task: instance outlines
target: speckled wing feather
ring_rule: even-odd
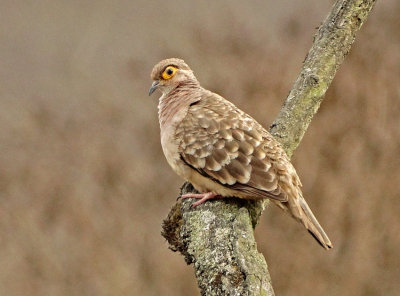
[[[301,193],[299,188],[301,183],[292,165],[278,142],[259,124],[251,117],[229,102],[216,94],[203,89],[202,99],[191,105],[186,116],[176,129],[176,137],[181,140],[179,150],[181,158],[187,165],[196,170],[201,174],[230,189],[240,192],[242,196],[249,198],[270,198],[283,202],[288,201],[288,195],[296,198]],[[289,192],[294,190],[299,192]]]

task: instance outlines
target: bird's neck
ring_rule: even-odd
[[[200,94],[199,90],[202,89],[197,81],[189,81],[179,85],[168,93],[161,96],[159,100],[159,106],[158,104],[160,126],[162,127],[168,124],[181,120],[181,118],[176,118],[182,111],[185,115],[189,106],[200,99]]]

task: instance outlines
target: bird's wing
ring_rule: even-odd
[[[177,128],[176,135],[180,142],[179,150],[181,158],[187,165],[196,170],[201,174],[228,188],[239,191],[248,197],[259,198],[268,197],[283,202],[287,201],[290,188],[301,186],[300,180],[285,153],[278,142],[259,124],[255,120],[232,104],[214,93],[205,90],[201,100],[191,105],[186,116]]]

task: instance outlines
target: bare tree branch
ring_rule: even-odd
[[[171,250],[181,252],[188,264],[194,263],[195,272],[202,295],[274,295],[272,286],[265,259],[257,250],[253,230],[268,201],[255,202],[232,198],[208,202],[196,208],[191,208],[192,201],[178,201],[172,209],[163,224],[163,236],[169,241]],[[328,88],[338,68],[348,53],[357,33],[377,0],[338,0],[335,4],[314,38],[314,42],[305,60],[300,74],[297,79],[278,116],[272,125],[270,131],[283,146],[290,157],[301,140],[313,116],[317,111]],[[191,184],[185,183],[181,190],[181,195],[188,192],[195,192]]]
[[[282,108],[275,121],[272,125],[270,131],[281,143],[284,147],[287,153],[290,157],[300,142],[314,115],[318,110],[326,91],[330,85],[335,75],[337,70],[347,54],[348,54],[353,43],[357,32],[365,21],[374,5],[377,0],[339,0],[334,5],[330,13],[314,37],[314,42],[306,57],[300,74],[297,79]]]

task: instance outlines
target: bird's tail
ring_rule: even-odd
[[[327,250],[332,248],[333,247],[331,242],[311,210],[303,197],[299,198],[300,205],[303,211],[304,215],[302,215],[301,219],[300,219],[302,223],[308,231],[317,241],[323,248],[327,249]]]
[[[287,211],[297,220],[303,224],[308,231],[316,240],[322,247],[328,250],[333,247],[331,242],[316,218],[309,207],[305,199],[301,195],[298,199],[294,200],[289,199],[287,203],[283,203],[277,202],[277,205],[281,208]]]

